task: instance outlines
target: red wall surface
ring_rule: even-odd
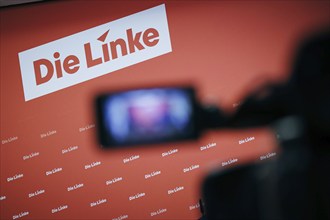
[[[212,100],[229,111],[252,89],[265,80],[285,80],[290,73],[290,65],[299,39],[308,33],[330,23],[330,1],[142,1],[51,1],[40,3],[4,8],[0,10],[1,34],[0,48],[1,96],[1,219],[131,219],[197,219],[200,215],[197,204],[200,197],[200,186],[204,176],[214,168],[225,168],[225,162],[232,160],[237,164],[260,159],[264,155],[276,152],[276,146],[272,134],[266,129],[209,132],[196,142],[174,143],[112,151],[101,150],[95,139],[96,130],[93,108],[93,98],[98,92],[133,87],[187,83],[195,84],[200,100]],[[132,14],[159,5],[165,3],[172,46],[172,52],[38,98],[25,102],[23,92],[18,53],[23,51]],[[243,144],[239,141],[251,137],[251,141]],[[213,143],[212,147],[206,149],[202,147]],[[147,178],[152,173],[159,175]],[[85,169],[92,164],[97,166]],[[74,191],[68,189],[78,186]],[[134,159],[124,163],[129,158]],[[191,171],[184,171],[193,167]]]

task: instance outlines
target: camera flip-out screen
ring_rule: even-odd
[[[154,88],[140,89],[116,92],[100,96],[97,100],[97,111],[99,132],[99,136],[102,146],[111,147],[141,144],[155,143],[191,139],[198,137],[198,132],[196,122],[196,103],[194,90],[191,88],[183,88]]]

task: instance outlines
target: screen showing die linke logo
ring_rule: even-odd
[[[170,38],[165,8],[163,4],[126,17],[95,27],[45,44],[19,53],[19,58],[23,85],[25,101],[31,100],[62,89],[94,78],[152,58],[168,53],[172,51]]]

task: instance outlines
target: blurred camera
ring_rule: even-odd
[[[133,89],[122,91],[116,91],[106,94],[100,95],[96,100],[96,104],[99,140],[102,146],[107,147],[116,147],[134,145],[140,145],[173,141],[197,139],[200,133],[197,119],[198,105],[196,100],[195,91],[192,87],[186,86],[184,87],[171,87],[145,88]]]

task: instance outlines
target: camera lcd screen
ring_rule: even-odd
[[[97,103],[100,139],[103,146],[120,146],[163,142],[197,138],[196,113],[196,106],[194,90],[191,88],[150,88],[148,89],[142,89],[117,92],[101,96],[97,99]]]

